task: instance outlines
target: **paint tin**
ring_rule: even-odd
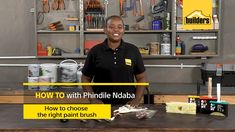
[[[28,82],[31,83],[38,83],[39,79],[38,77],[28,77]],[[37,86],[28,86],[28,90],[38,90],[40,88]]]
[[[159,48],[160,50],[159,46],[160,48],[159,44],[160,46],[159,42],[150,42],[149,47],[150,51],[150,55],[159,55]]]
[[[161,46],[161,55],[170,55],[170,44],[168,43],[162,43]]]
[[[51,81],[51,77],[47,76],[40,76],[38,79],[39,83],[50,83]],[[39,86],[39,90],[42,91],[49,91],[51,89],[50,86]]]
[[[77,71],[78,65],[76,61],[74,60],[69,59],[67,60],[62,61],[59,65],[61,74],[61,82],[69,83],[73,83],[77,82]]]
[[[29,64],[28,67],[28,77],[38,77],[39,76],[39,72],[40,66],[39,64]]]
[[[162,24],[161,20],[153,20],[152,23],[152,30],[161,30],[162,28]]]
[[[51,78],[51,82],[57,82],[57,64],[49,63],[44,63],[46,64],[41,64],[40,67],[42,72],[42,76],[49,76]]]

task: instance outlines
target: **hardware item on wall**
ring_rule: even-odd
[[[48,54],[47,49],[45,48],[43,48],[43,46],[42,42],[39,41],[37,44],[37,56],[47,56]]]
[[[93,29],[102,29],[104,24],[105,14],[104,8],[100,1],[101,0],[86,0],[85,11],[85,26],[86,30]]]
[[[44,17],[44,12],[38,12],[37,15],[37,25],[41,25],[44,21],[45,15]]]
[[[181,40],[179,35],[177,35],[176,39],[176,43],[175,54],[178,55],[185,55],[185,51],[186,47],[184,41]]]
[[[50,9],[49,0],[42,0],[42,2],[43,8],[42,6],[43,13],[49,13],[50,11]]]
[[[50,23],[48,26],[48,28],[52,31],[64,30],[63,23],[62,25],[61,21],[57,21],[57,22]]]
[[[217,36],[193,36],[192,39],[195,40],[216,40],[217,38]]]
[[[152,30],[161,30],[162,28],[162,21],[160,20],[153,20],[152,23]]]
[[[139,47],[139,52],[140,50],[141,55],[149,55],[149,48],[147,47]]]
[[[152,14],[157,14],[167,11],[168,4],[168,0],[160,0],[160,2],[155,5],[152,5]]]
[[[192,54],[194,52],[202,53],[208,50],[208,46],[204,46],[203,44],[196,44],[192,46],[192,51],[191,49]]]
[[[121,17],[127,17],[128,11],[132,11],[132,14],[134,17],[139,16],[136,20],[136,22],[139,22],[143,20],[144,18],[144,12],[143,1],[141,0],[119,0],[120,14]]]
[[[215,13],[213,16],[213,29],[219,29],[219,22],[218,17]]]
[[[51,5],[52,9],[55,10],[65,10],[65,4],[64,0],[54,0]]]
[[[150,50],[149,55],[159,55],[159,50],[160,52],[159,48],[160,50],[160,43],[158,42],[150,42],[149,44],[149,48]]]
[[[157,3],[152,1],[152,17],[153,15],[152,27],[155,27],[154,26],[155,24],[154,23],[158,22],[156,21],[161,21],[161,28],[157,29],[158,30],[164,29],[166,30],[170,30],[170,12],[167,12],[168,6],[168,0],[159,0],[161,1]],[[157,30],[155,29],[153,28],[153,29],[153,30]]]
[[[183,0],[177,0],[177,5],[178,7],[183,8]]]
[[[170,39],[170,35],[166,33],[165,33],[161,35],[161,55],[170,55],[171,53],[171,48]]]

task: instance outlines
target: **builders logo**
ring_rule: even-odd
[[[184,23],[185,22],[184,24],[204,24],[202,25],[206,24],[205,25],[211,24],[211,16],[207,16],[202,13],[202,11],[194,11],[194,12],[185,17]]]
[[[183,29],[189,30],[198,29],[212,29],[212,0],[183,0],[183,6],[184,4],[183,13]],[[202,4],[199,4],[200,3]]]

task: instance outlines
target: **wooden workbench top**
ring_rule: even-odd
[[[229,106],[229,116],[226,118],[219,118],[214,116],[203,114],[192,115],[170,114],[165,112],[165,107],[162,105],[150,105],[146,107],[153,110],[157,110],[157,112],[153,118],[144,120],[140,120],[136,118],[134,114],[127,114],[120,117],[116,119],[112,122],[98,122],[90,119],[87,123],[80,122],[79,120],[71,120],[66,123],[62,123],[58,120],[24,120],[22,115],[23,111],[22,105],[10,105],[4,104],[6,105],[0,105],[0,130],[25,131],[69,131],[89,131],[93,130],[108,131],[185,131],[201,131],[199,130],[208,131],[219,131],[228,130],[235,131],[235,124],[234,126],[235,118],[235,106]]]

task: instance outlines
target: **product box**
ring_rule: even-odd
[[[206,96],[201,96],[200,99],[200,113],[209,114],[213,112],[212,110],[211,112],[211,106],[210,101],[215,101],[218,99],[216,97],[212,97],[210,98]]]
[[[210,111],[213,112],[218,112],[224,115],[224,116],[228,116],[228,102],[224,102],[210,101]]]
[[[235,86],[235,80],[234,82],[235,74],[235,64],[217,64],[203,63],[201,69],[201,77],[203,81],[203,84],[206,84],[208,82],[208,78],[211,77],[212,77],[212,86],[215,87],[217,83],[221,83],[221,86],[224,87],[231,87]]]

